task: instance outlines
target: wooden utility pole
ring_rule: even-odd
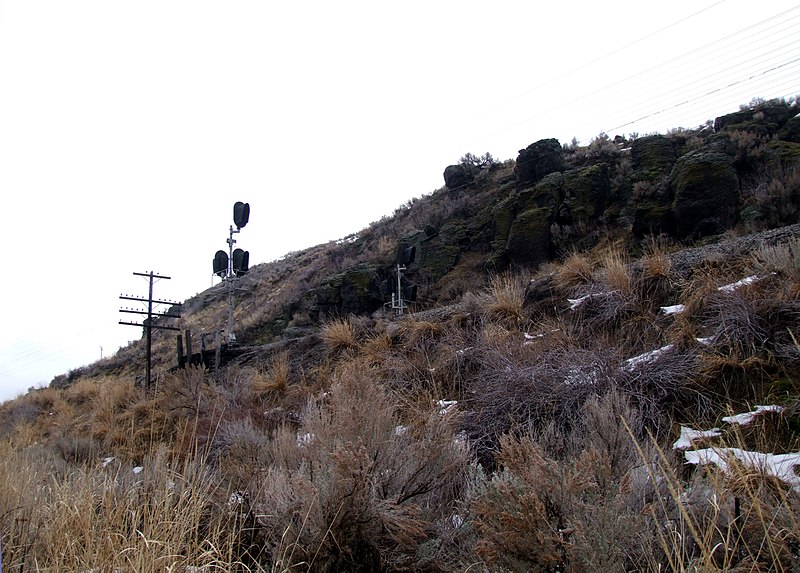
[[[146,332],[146,386],[149,392],[151,386],[152,342],[152,329],[175,330],[180,330],[179,328],[163,325],[157,325],[153,323],[153,317],[180,318],[180,315],[175,315],[167,313],[153,312],[153,305],[168,304],[172,306],[181,306],[179,303],[171,301],[153,300],[153,287],[155,279],[171,279],[171,277],[158,275],[151,271],[148,273],[141,273],[133,272],[135,276],[147,277],[149,280],[149,292],[147,298],[135,297],[124,295],[120,295],[120,299],[125,300],[129,300],[147,303],[147,311],[126,308],[120,309],[120,312],[147,315],[147,318],[141,323],[119,321],[119,324],[143,327]]]

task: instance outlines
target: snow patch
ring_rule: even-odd
[[[613,291],[604,292],[598,293],[591,293],[583,296],[576,299],[566,299],[570,304],[570,309],[574,310],[581,306],[585,302],[591,298],[609,296],[618,292],[615,290]]]
[[[680,436],[673,444],[672,448],[675,450],[684,450],[692,447],[692,442],[697,440],[711,438],[715,438],[721,436],[721,430],[718,428],[713,428],[710,430],[696,430],[686,426],[680,426]]]
[[[675,304],[677,305],[665,306],[660,307],[661,310],[665,315],[669,315],[683,313],[685,310],[685,305],[681,304]]]
[[[742,450],[738,448],[708,448],[694,451],[686,451],[684,455],[688,464],[714,464],[725,472],[729,472],[729,461],[731,456],[735,458],[746,467],[757,470],[774,477],[787,484],[791,485],[796,491],[800,491],[800,477],[794,471],[795,466],[800,465],[800,452],[785,454],[772,454]]]
[[[566,299],[570,305],[570,310],[575,310],[580,306],[587,300],[593,296],[591,294],[575,299]]]
[[[733,292],[742,286],[746,286],[751,284],[763,278],[756,275],[752,275],[733,283],[721,286],[717,290],[725,292]]]
[[[640,365],[654,361],[663,354],[671,350],[674,345],[670,344],[662,347],[639,355],[626,360],[625,370],[631,371]]]
[[[749,425],[756,417],[765,412],[774,412],[778,413],[782,412],[784,408],[782,406],[774,405],[769,405],[761,406],[757,405],[754,411],[723,417],[722,420],[728,423],[742,425],[740,426]]]
[[[456,406],[458,402],[455,400],[440,400],[435,403],[439,409],[439,413],[442,415],[446,414],[452,410]]]

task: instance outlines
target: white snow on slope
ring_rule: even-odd
[[[728,292],[732,292],[743,286],[751,284],[763,278],[756,275],[752,275],[733,283],[729,284],[718,287],[718,291]]]
[[[750,424],[757,416],[765,412],[774,412],[778,413],[784,410],[783,406],[771,405],[761,406],[757,405],[755,410],[753,411],[735,415],[723,417],[722,421],[733,424],[746,425]]]
[[[800,464],[800,452],[785,454],[771,454],[748,451],[737,448],[707,448],[694,451],[688,451],[684,453],[687,463],[696,464],[712,464],[716,465],[725,472],[729,472],[729,459],[733,456],[746,467],[760,471],[792,486],[796,491],[800,491],[800,477],[794,472],[794,467]]]
[[[718,428],[713,428],[710,430],[696,430],[686,426],[680,426],[680,436],[673,444],[673,449],[678,450],[684,450],[692,447],[692,442],[698,440],[706,438],[713,438],[721,436],[721,430]]]
[[[647,352],[636,356],[626,360],[625,363],[626,364],[625,369],[631,371],[641,364],[648,363],[656,359],[664,353],[667,352],[673,348],[673,344],[669,344],[658,349]]]
[[[675,304],[677,305],[666,306],[660,307],[662,312],[666,315],[677,314],[685,312],[685,305],[681,304]]]

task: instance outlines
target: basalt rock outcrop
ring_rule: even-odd
[[[740,200],[738,178],[732,164],[732,158],[721,153],[701,149],[687,154],[680,158],[673,169],[670,176],[674,199],[672,212],[675,222],[675,231],[678,238],[700,237],[722,233],[736,222]]]
[[[450,190],[458,190],[468,186],[475,180],[476,173],[480,170],[473,166],[465,164],[458,164],[456,165],[450,165],[445,168],[443,175],[446,187]]]
[[[564,153],[561,145],[557,139],[542,139],[519,151],[515,171],[519,185],[523,187],[537,182],[550,173],[563,171],[565,167]]]
[[[565,241],[579,247],[587,246],[593,231],[608,224],[627,225],[634,236],[664,233],[681,240],[692,240],[720,234],[747,218],[761,222],[776,215],[764,212],[757,195],[768,182],[761,183],[755,178],[771,164],[775,173],[789,173],[800,164],[800,123],[797,106],[779,102],[769,102],[716,118],[713,127],[665,135],[650,135],[629,141],[618,136],[614,141],[603,138],[601,152],[574,159],[556,139],[542,139],[519,151],[515,166],[516,189],[492,205],[487,220],[493,231],[490,267],[496,269],[511,266],[535,266],[563,248]],[[800,200],[798,189],[783,192],[790,195],[789,215]],[[774,222],[785,224],[793,222],[790,216],[784,216]]]

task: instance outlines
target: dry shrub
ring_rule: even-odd
[[[465,450],[454,445],[454,420],[433,408],[403,425],[391,394],[374,381],[370,371],[353,371],[343,374],[327,395],[322,395],[310,403],[297,430],[285,428],[277,433],[268,448],[268,471],[249,487],[249,498],[270,557],[283,570],[298,568],[320,570],[374,570],[413,567],[418,547],[432,523],[443,516],[460,491],[466,460]]]
[[[320,328],[320,336],[325,346],[331,351],[345,351],[354,349],[358,347],[355,327],[350,319],[337,317],[327,320]]]
[[[600,450],[588,446],[573,455],[557,458],[549,455],[529,434],[516,438],[506,434],[501,441],[498,462],[502,469],[489,478],[479,479],[470,492],[471,523],[477,534],[476,554],[492,566],[515,571],[574,571],[603,570],[618,571],[643,570],[645,563],[642,546],[648,544],[647,517],[642,515],[643,502],[639,496],[653,488],[636,486],[634,457],[627,456],[616,471],[620,477],[616,479],[606,445]],[[611,418],[616,427],[622,427],[621,420]],[[626,446],[626,453],[634,449]]]
[[[561,429],[573,427],[577,420],[577,413],[589,397],[604,393],[622,376],[618,358],[608,352],[595,352],[573,347],[555,347],[542,351],[533,363],[525,354],[514,355],[499,349],[482,349],[478,357],[484,367],[466,383],[469,397],[469,409],[465,414],[465,423],[480,461],[491,466],[500,436],[513,428],[520,431],[541,429],[551,423]]]
[[[778,273],[789,280],[792,284],[794,295],[800,293],[800,239],[793,238],[784,243],[761,247],[752,254],[752,270],[757,274],[762,276],[771,273]]]

